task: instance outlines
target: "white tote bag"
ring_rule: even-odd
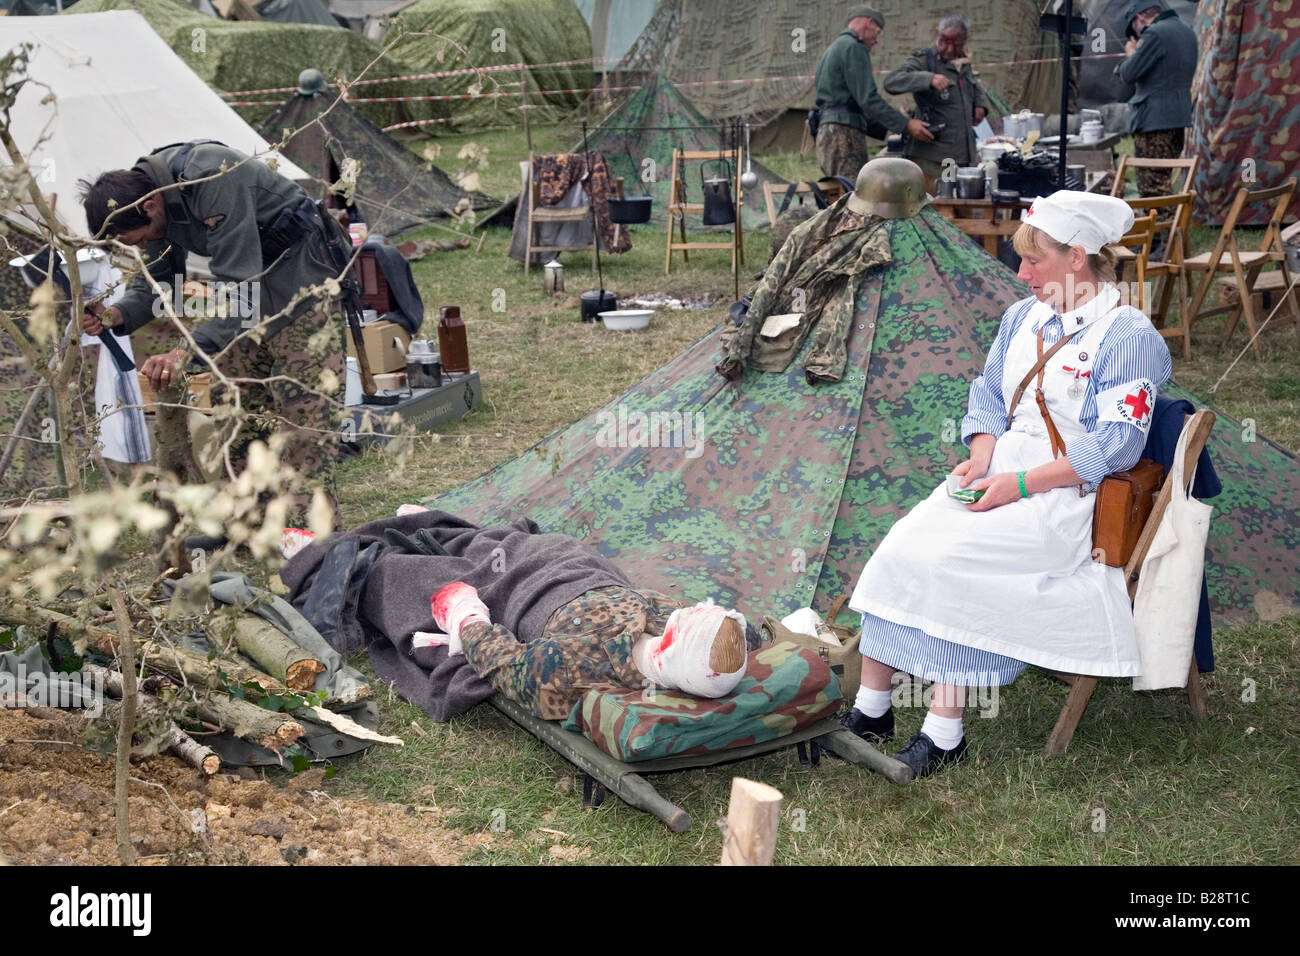
[[[1134,691],[1186,686],[1193,649],[1204,568],[1205,547],[1213,507],[1191,497],[1187,489],[1194,475],[1185,479],[1183,465],[1188,432],[1185,428],[1176,447],[1171,473],[1167,479],[1172,489],[1172,496],[1142,566],[1134,602],[1135,636],[1141,659],[1141,674],[1132,681]]]

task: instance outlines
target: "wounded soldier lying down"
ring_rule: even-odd
[[[376,676],[437,720],[448,720],[498,692],[545,719],[563,719],[589,690],[661,686],[708,698],[728,694],[745,675],[747,625],[742,614],[711,604],[694,604],[643,588],[595,548],[569,535],[544,532],[527,517],[485,527],[447,512],[404,505],[398,517],[374,521],[315,542],[302,532],[291,532],[281,576],[292,603],[335,649],[348,656],[367,646]],[[450,636],[442,642],[421,636],[438,629]]]
[[[490,682],[494,689],[545,719],[564,719],[588,690],[615,685],[635,688],[653,685],[712,699],[729,693],[744,676],[746,660],[745,621],[741,613],[708,602],[687,606],[656,592],[616,586],[596,587],[558,609],[545,625],[542,639],[525,645],[502,625],[491,623],[491,613],[470,584],[456,581],[440,589],[432,598],[433,619],[448,634],[451,653],[461,650],[476,673]]]

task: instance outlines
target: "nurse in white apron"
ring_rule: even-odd
[[[961,434],[972,455],[954,470],[953,486],[984,493],[975,503],[962,503],[942,484],[889,531],[860,576],[849,606],[863,614],[861,689],[844,725],[870,741],[892,738],[891,679],[898,670],[935,683],[933,702],[921,731],[896,755],[921,777],[964,756],[966,747],[961,718],[967,688],[998,686],[1012,681],[1028,665],[1099,676],[1135,676],[1140,666],[1122,569],[1093,561],[1091,535],[1095,487],[1105,475],[1132,467],[1141,456],[1158,389],[1170,378],[1171,360],[1163,338],[1141,311],[1121,304],[1107,243],[1116,242],[1133,224],[1133,213],[1122,199],[1063,191],[1035,200],[1013,242],[1023,261],[1018,276],[1034,293],[1006,311],[982,375],[973,382]],[[1007,421],[1017,388],[1039,358],[1065,339],[1028,384]],[[1054,443],[1036,397],[1039,383],[1057,436]]]

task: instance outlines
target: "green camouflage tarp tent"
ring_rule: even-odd
[[[931,209],[890,224],[893,264],[869,272],[859,285],[845,377],[837,384],[808,386],[801,365],[810,343],[784,374],[749,371],[733,386],[716,374],[720,330],[713,331],[608,404],[487,474],[428,503],[484,524],[529,516],[546,531],[569,533],[596,545],[636,582],[691,599],[734,603],[749,616],[782,615],[807,604],[825,613],[834,599],[850,591],[865,562],[889,528],[967,454],[958,439],[970,382],[980,371],[1003,310],[1028,292],[1013,276]],[[1216,611],[1247,611],[1265,590],[1291,603],[1300,589],[1300,476],[1294,456],[1263,440],[1244,442],[1240,424],[1220,417],[1210,449],[1225,488],[1216,503],[1206,568]]]
[[[718,148],[723,138],[722,126],[703,117],[668,79],[661,75],[651,75],[644,84],[587,134],[589,148],[602,153],[611,168],[612,176],[624,176],[626,196],[653,195],[652,220],[661,224],[666,222],[673,148],[710,150]],[[749,229],[766,228],[768,222],[762,190],[760,186],[746,192],[744,199],[744,226]],[[701,202],[700,160],[686,163],[683,179],[690,202]],[[783,179],[758,163],[753,163],[753,170],[762,182],[784,183]],[[700,216],[694,215],[688,223],[688,229],[701,229]],[[713,176],[722,167],[711,163],[706,168],[706,176]],[[573,150],[582,150],[582,143],[578,141]],[[645,160],[653,160],[653,168]]]
[[[473,209],[480,210],[497,205],[497,201],[480,192],[468,193],[457,186],[439,167],[426,165],[345,102],[336,102],[337,90],[309,94],[294,93],[259,131],[274,143],[288,130],[299,130],[281,151],[315,178],[315,194],[323,199],[328,185],[337,181],[346,157],[361,161],[354,201],[371,230],[390,237],[427,222],[447,217],[462,199],[468,197]]]
[[[709,120],[736,115],[748,116],[755,127],[754,147],[761,152],[798,150],[804,116],[814,103],[813,77],[820,56],[844,27],[850,3],[810,3],[805,0],[714,0],[708,3],[662,0],[653,17],[618,69],[665,73]],[[949,0],[872,0],[885,17],[886,29],[871,55],[878,83],[916,49],[932,44],[938,18],[959,7],[973,22],[969,46],[977,73],[1015,109],[1030,108],[1047,113],[1059,108],[1059,65],[1051,59],[1059,47],[1038,30],[1043,0],[972,0],[958,5]],[[912,95],[885,97],[905,112],[914,106]]]
[[[377,56],[380,60],[365,74],[368,79],[410,74],[412,70],[391,55],[380,56],[380,47],[350,30],[306,24],[220,20],[200,13],[180,0],[81,0],[62,16],[116,9],[136,9],[181,59],[214,90],[226,93],[273,88],[296,89],[299,72],[313,66],[332,84],[341,76],[355,79]],[[382,126],[404,121],[445,116],[446,112],[438,103],[423,102],[369,103],[357,105],[371,120]],[[404,82],[360,87],[352,92],[353,97],[398,97],[427,92],[427,84]],[[269,116],[284,93],[261,93],[238,99],[267,102],[271,105],[237,108],[245,120],[255,125]]]
[[[1197,105],[1184,153],[1199,160],[1192,186],[1196,194],[1194,217],[1205,224],[1220,225],[1238,190],[1244,185],[1254,189],[1271,188],[1296,175],[1300,164],[1300,100],[1297,96],[1300,52],[1300,11],[1294,3],[1241,3],[1222,0],[1202,0],[1196,12],[1196,27],[1202,55],[1191,92]],[[1240,223],[1262,225],[1268,216],[1265,208],[1247,208]],[[1300,194],[1293,195],[1287,217],[1300,217]]]
[[[476,92],[503,94],[499,96],[444,101],[458,125],[480,127],[497,125],[522,126],[520,71],[494,69],[519,62],[530,66],[524,73],[532,122],[554,121],[581,102],[592,85],[591,42],[588,26],[571,0],[420,0],[402,11],[385,39],[395,56],[421,71],[479,70],[483,72],[426,81],[424,93],[440,95],[463,95]],[[409,35],[397,39],[400,30]]]

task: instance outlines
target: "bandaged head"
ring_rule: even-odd
[[[746,624],[744,616],[737,611],[723,608],[709,601],[674,611],[669,618],[662,635],[639,640],[634,649],[635,662],[644,675],[660,686],[701,697],[715,698],[730,693],[744,676],[746,667],[743,636]],[[722,673],[713,667],[715,642],[731,638],[722,628],[727,621],[735,622],[740,636],[738,653],[732,658],[740,663],[737,669]]]

